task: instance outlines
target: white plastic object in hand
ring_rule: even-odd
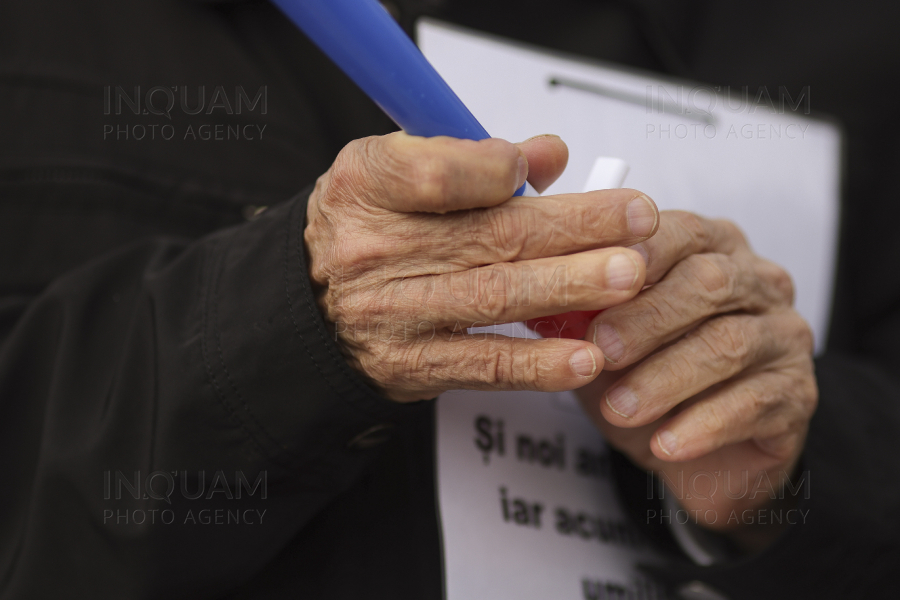
[[[624,160],[617,158],[600,156],[596,159],[583,189],[584,192],[607,189],[615,189],[621,187],[629,170],[629,166]]]
[[[613,189],[621,187],[629,170],[628,164],[622,159],[610,157],[598,157],[595,161],[587,181],[583,189],[584,192],[606,189]],[[530,183],[526,182],[524,191],[522,195],[534,197],[540,196],[540,193],[533,188]]]

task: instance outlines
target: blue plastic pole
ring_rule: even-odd
[[[399,126],[409,134],[427,137],[442,135],[478,141],[490,136],[401,28],[376,0],[271,0],[326,54]],[[526,188],[524,184],[514,195],[521,195]]]

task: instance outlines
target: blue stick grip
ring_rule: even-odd
[[[409,134],[428,137],[441,135],[477,141],[491,137],[437,72],[402,29],[376,0],[271,0],[378,105],[394,122]],[[514,195],[521,195],[525,188],[524,184]]]

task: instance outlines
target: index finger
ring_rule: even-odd
[[[430,243],[436,254],[444,253],[447,260],[462,261],[472,266],[498,262],[507,262],[573,254],[604,247],[633,245],[653,235],[658,225],[658,211],[654,202],[641,192],[630,189],[615,189],[576,194],[539,197],[516,197],[498,206],[469,212],[436,222]]]
[[[632,246],[652,236],[658,227],[659,213],[654,202],[643,193],[629,189],[613,189],[566,195],[536,197],[515,197],[495,207],[454,212],[446,215],[416,215],[414,224],[415,244],[409,248],[416,260],[424,258],[449,265],[450,270],[460,270],[484,265],[569,255],[596,249],[618,246]],[[381,234],[409,235],[410,221],[406,214],[404,220],[378,223]]]
[[[472,208],[494,206],[508,200],[525,181],[528,171],[528,161],[524,153],[512,143],[495,138],[476,141],[439,136],[430,138],[406,135],[403,131],[392,134],[367,138],[351,143],[335,162],[334,176],[341,177],[357,190],[374,206],[396,212],[422,212],[443,213]]]

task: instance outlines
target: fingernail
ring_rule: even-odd
[[[606,401],[611,410],[622,417],[629,418],[633,416],[637,411],[638,405],[638,398],[628,387],[618,387],[606,393]]]
[[[570,366],[575,374],[581,377],[590,377],[595,373],[597,366],[596,359],[590,351],[586,349],[581,349],[572,355],[569,361]]]
[[[640,237],[645,237],[649,236],[655,227],[658,216],[655,205],[650,199],[642,195],[630,201],[627,207],[626,211],[628,226],[633,235]]]
[[[643,259],[645,266],[649,266],[650,259],[649,254],[646,248],[643,244],[637,244],[629,247],[629,248],[639,253]]]
[[[616,329],[610,325],[604,323],[599,325],[595,330],[594,339],[594,343],[600,348],[607,360],[611,362],[618,362],[623,356],[625,352],[625,347],[617,333]]]
[[[548,134],[541,134],[533,136],[525,140],[525,142],[531,141],[537,139],[547,137],[552,137],[559,138],[559,136],[555,134],[551,134],[547,133]]]
[[[677,437],[670,430],[664,430],[657,433],[657,440],[660,447],[668,456],[672,456],[678,449],[678,444]]]
[[[515,189],[518,190],[526,181],[528,173],[528,163],[526,158],[521,153],[518,159],[517,168],[517,180],[518,182]]]
[[[622,290],[629,290],[633,287],[638,275],[638,268],[633,258],[629,255],[622,253],[611,256],[607,265],[606,273],[607,285],[615,289]]]

